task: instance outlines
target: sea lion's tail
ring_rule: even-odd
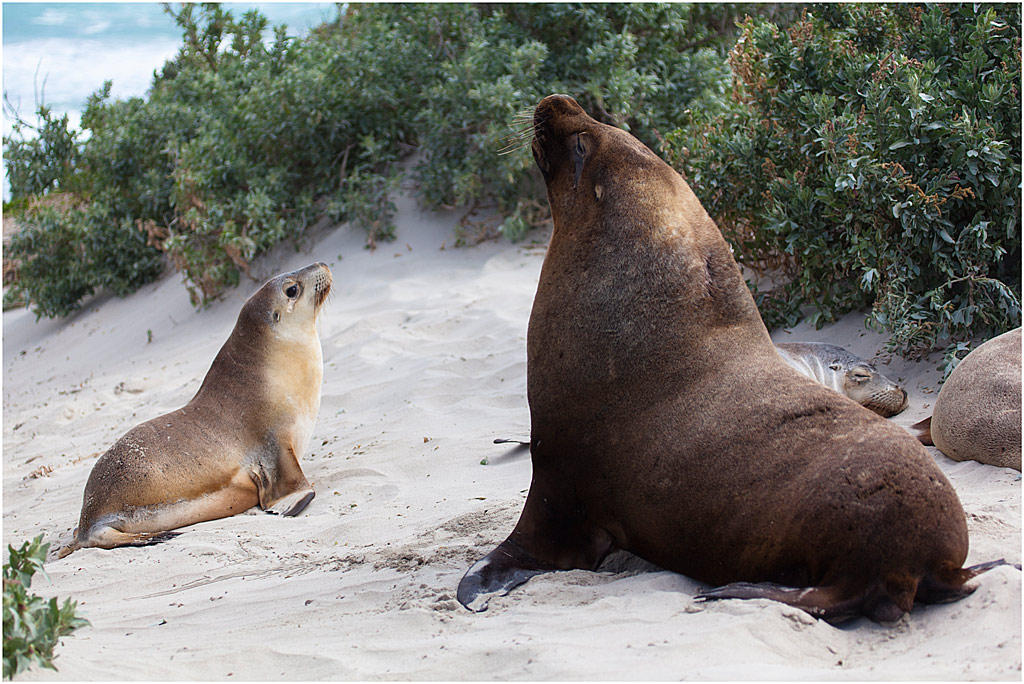
[[[910,429],[918,431],[916,437],[921,443],[927,446],[935,446],[931,434],[931,424],[932,418],[930,415],[929,417],[913,425]]]

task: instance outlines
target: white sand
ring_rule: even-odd
[[[36,592],[77,599],[91,625],[62,641],[57,672],[33,670],[22,679],[446,679],[1021,679],[1021,572],[1005,566],[981,576],[977,593],[956,604],[920,607],[894,627],[858,620],[838,628],[769,601],[694,603],[699,583],[619,553],[599,572],[572,571],[537,577],[478,615],[457,605],[454,589],[466,568],[508,535],[517,520],[532,472],[527,451],[491,444],[493,438],[529,435],[525,377],[525,334],[544,249],[490,242],[471,249],[441,249],[457,216],[423,214],[401,199],[399,240],[372,253],[362,249],[363,233],[346,228],[326,233],[299,253],[283,247],[257,264],[261,278],[321,259],[333,268],[336,287],[321,328],[326,370],[322,405],[311,448],[301,462],[318,495],[301,516],[286,520],[256,511],[187,528],[177,539],[149,548],[85,549],[46,565],[53,584],[39,578]],[[178,277],[170,275],[125,299],[95,298],[84,311],[64,321],[39,321],[24,310],[3,313],[3,542],[17,544],[42,532],[57,547],[67,542],[77,521],[86,479],[98,456],[133,425],[181,406],[191,398],[232,327],[243,300],[260,285],[249,281],[206,310],[193,311]],[[971,564],[998,558],[1021,561],[1021,478],[1015,471],[950,460],[931,450],[963,500],[971,535]],[[880,364],[911,393],[910,408],[894,420],[905,427],[927,415],[938,386],[938,354],[928,362]],[[870,359],[882,346],[882,337],[864,330],[860,315],[818,331],[801,328],[775,339],[829,341]]]

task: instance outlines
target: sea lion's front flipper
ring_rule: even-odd
[[[285,496],[278,500],[271,506],[265,509],[267,513],[285,516],[295,516],[302,512],[312,500],[316,493],[311,489],[297,491]]]
[[[296,453],[290,444],[285,444],[276,455],[276,460],[270,463],[261,463],[254,467],[250,475],[257,488],[260,507],[267,513],[286,516],[295,516],[302,512],[315,496],[315,492],[301,470]]]
[[[522,447],[530,447],[530,440],[525,440],[505,438],[495,438],[493,441],[494,444],[515,444]]]
[[[457,592],[457,600],[470,611],[479,612],[485,611],[490,597],[504,595],[536,575],[555,570],[555,567],[539,561],[531,556],[520,546],[508,538],[469,569],[460,582]]]
[[[594,570],[613,547],[613,539],[609,533],[589,520],[578,501],[562,488],[563,482],[551,473],[538,469],[535,464],[535,474],[522,514],[512,534],[494,550],[470,568],[460,583],[457,594],[460,603],[474,612],[483,612],[491,596],[503,595],[535,575],[555,570],[580,569]]]

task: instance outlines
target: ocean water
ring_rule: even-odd
[[[35,107],[40,100],[57,113],[67,113],[72,126],[78,130],[85,99],[107,80],[112,80],[112,97],[119,98],[144,95],[152,81],[154,72],[177,53],[181,40],[180,29],[159,4],[150,2],[132,3],[4,3],[0,7],[2,20],[3,92],[18,116],[29,124],[36,124]],[[237,16],[250,9],[258,9],[272,25],[286,24],[291,35],[303,36],[309,29],[335,17],[338,10],[334,3],[222,3]],[[5,137],[11,134],[13,126],[5,108],[2,130]],[[4,168],[3,199],[10,199],[5,163]]]

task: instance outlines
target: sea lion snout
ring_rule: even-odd
[[[546,97],[535,107],[534,120],[534,138],[531,144],[531,149],[536,163],[544,176],[546,182],[550,182],[555,172],[553,165],[561,165],[567,151],[562,149],[565,145],[557,145],[566,135],[563,123],[564,118],[581,116],[589,122],[590,119],[574,99],[568,96],[555,94]]]
[[[324,262],[317,262],[303,270],[313,269],[311,276],[314,296],[313,297],[314,306],[318,311],[330,293],[333,283],[333,275],[329,267]]]
[[[574,98],[563,94],[552,94],[542,99],[535,109],[534,119],[535,125],[539,126],[550,120],[552,116],[572,116],[581,115],[590,118]]]
[[[855,366],[846,371],[845,382],[845,394],[867,408],[887,418],[902,412],[907,407],[908,399],[906,391],[879,371],[872,364],[864,363]]]

